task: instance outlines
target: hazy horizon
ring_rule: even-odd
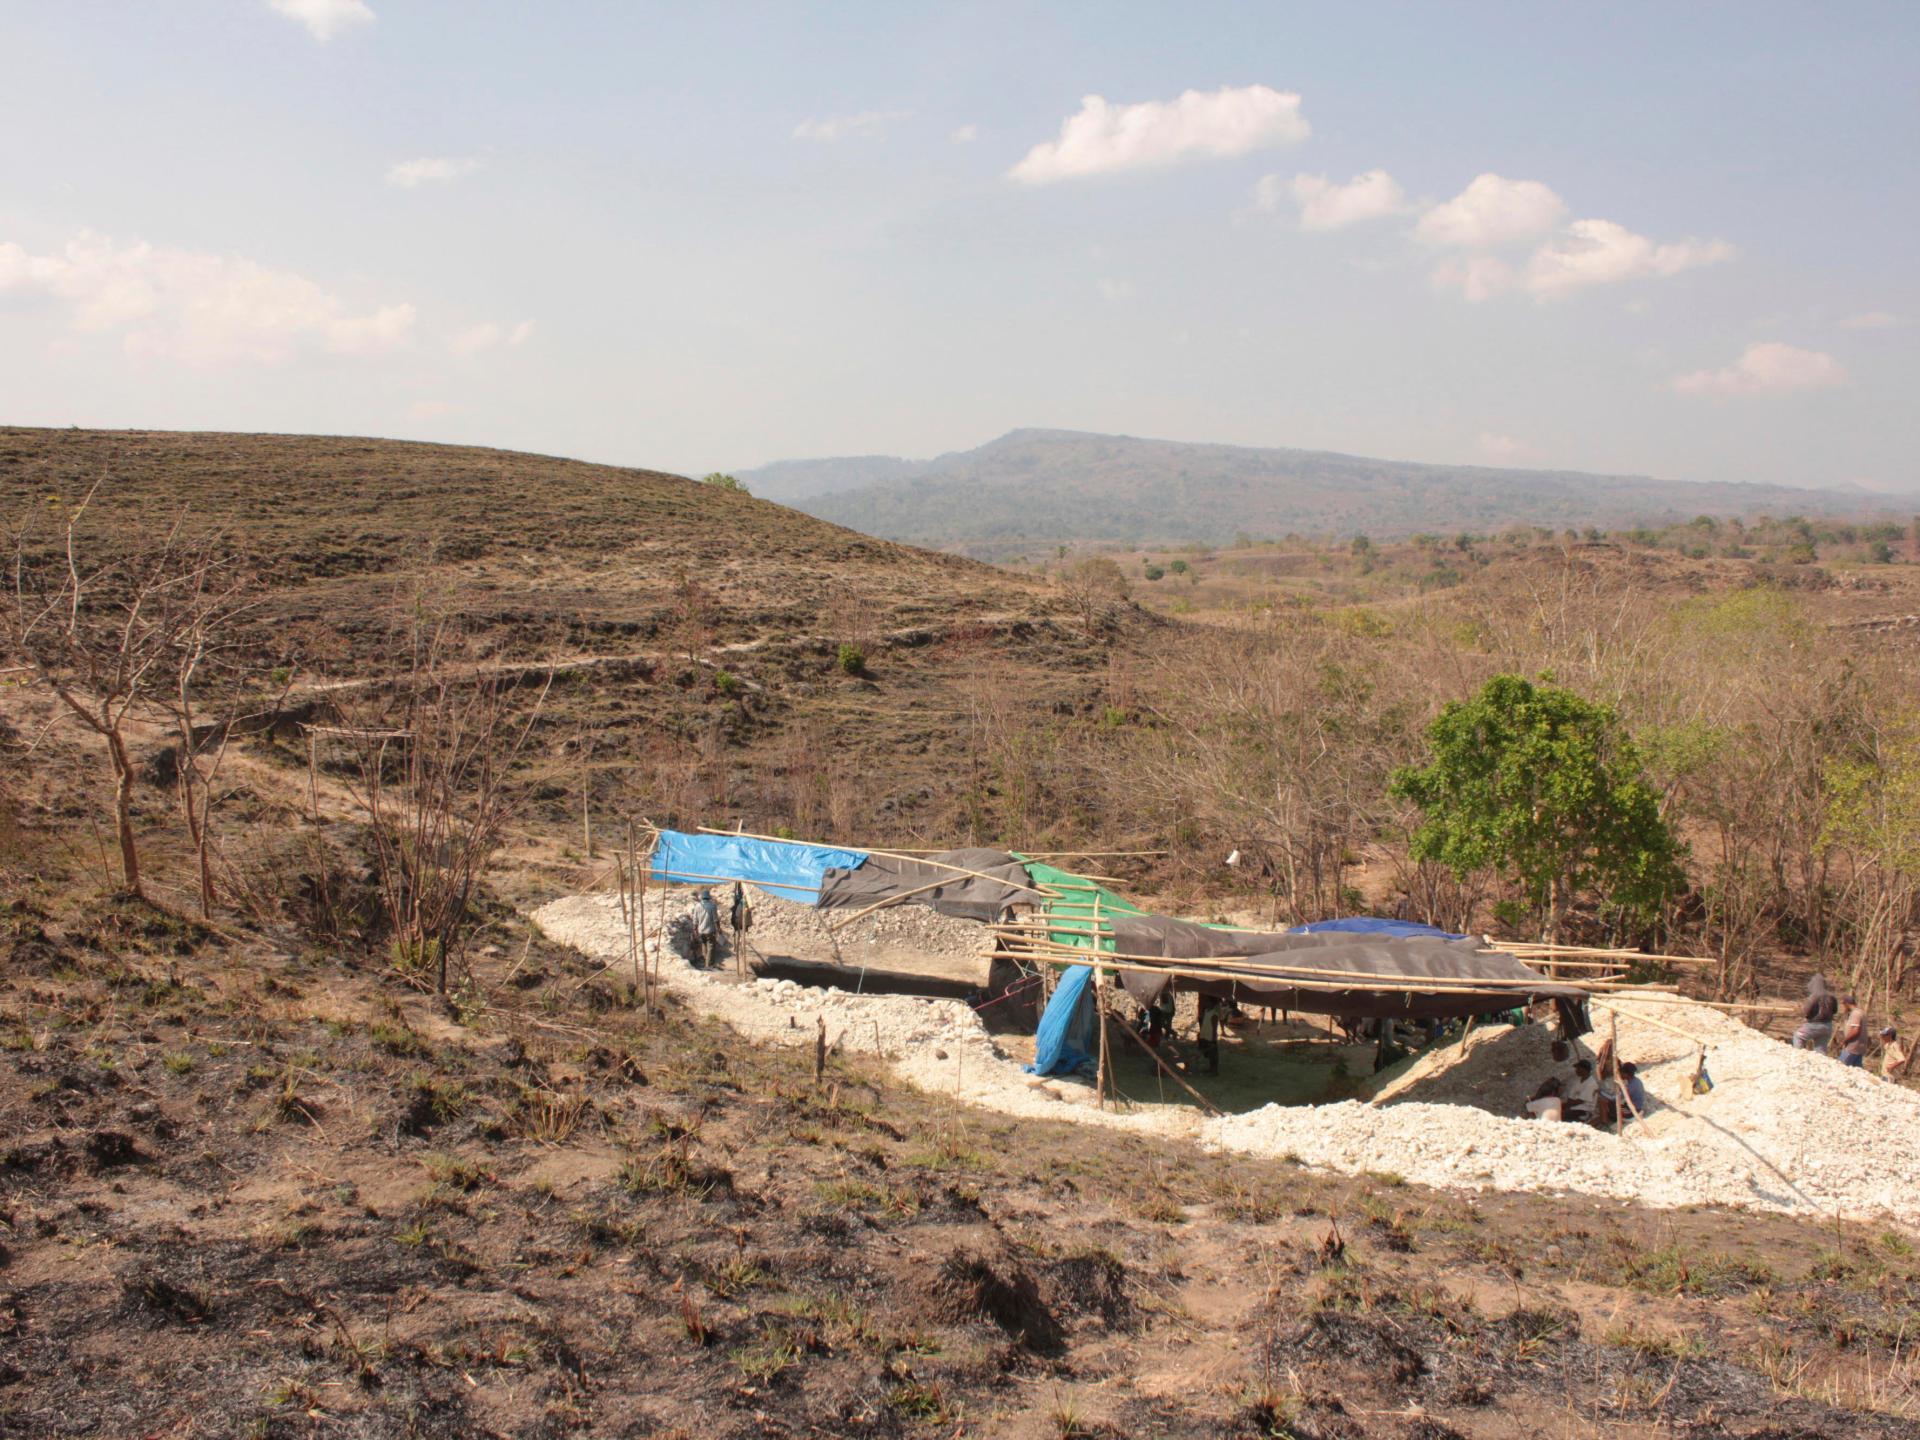
[[[601,5],[528,9],[499,0],[181,0],[164,7],[104,2],[0,13],[13,83],[0,102],[0,423],[371,435],[485,445],[690,473],[859,454],[932,459],[1026,427],[1455,464],[1910,492],[1920,426],[1906,398],[1920,380],[1911,72],[1920,53],[1920,15],[1897,5],[1619,5],[1599,14],[1490,3],[1461,14],[1390,4],[1300,14],[1247,4],[1083,9]]]

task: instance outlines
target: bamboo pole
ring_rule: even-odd
[[[898,859],[942,869],[1037,894],[1049,893],[1044,888],[1011,881],[979,871],[934,860],[905,852],[865,848],[865,854]],[[783,837],[761,835],[740,831],[730,831],[701,825],[699,832],[738,838],[745,838],[774,843],[808,845],[812,843]]]
[[[1099,1050],[1096,1086],[1100,1108],[1104,1109],[1106,1102],[1106,1085],[1109,1075],[1107,1020],[1105,992],[1106,978],[1103,971],[1096,964],[1092,977],[1095,990],[1099,1029]],[[1099,897],[1095,895],[1093,916],[1096,928],[1099,922]],[[1097,934],[1093,948],[1098,955],[1098,941]]]
[[[1096,963],[1088,957],[1098,953],[1098,962],[1133,973],[1164,974],[1185,978],[1218,979],[1270,987],[1279,986],[1320,991],[1354,990],[1387,993],[1535,994],[1541,987],[1521,980],[1450,977],[1409,978],[1313,967],[1298,967],[1252,970],[1226,963],[1204,960],[1162,960],[1158,957],[1119,956],[1067,946],[1042,949],[1007,948],[1001,952],[1014,958],[1064,966]],[[1543,982],[1577,990],[1583,996],[1636,996],[1654,1003],[1719,1004],[1715,1002],[1698,1002],[1674,990],[1590,981],[1551,982],[1540,976]]]
[[[1123,1023],[1117,1027],[1121,1033],[1134,1041],[1152,1059],[1163,1075],[1172,1080],[1195,1099],[1210,1114],[1218,1116],[1224,1113],[1192,1085],[1171,1068],[1152,1046],[1136,1033],[1132,1027]]]
[[[1358,992],[1429,994],[1507,994],[1507,989],[1469,983],[1416,983],[1341,972],[1328,972],[1339,980],[1302,978],[1270,972],[1255,972],[1227,969],[1198,969],[1166,964],[1141,964],[1114,957],[1110,952],[1092,952],[1065,947],[1054,952],[1005,952],[1017,958],[1039,960],[1055,966],[1095,966],[1117,971],[1240,984],[1265,988],[1278,987],[1318,993]],[[1511,991],[1516,995],[1531,993],[1524,985]]]
[[[1034,852],[1015,849],[1011,852],[1026,858],[1042,860],[1066,858],[1131,858],[1160,857],[1171,853],[1163,850],[1119,851],[1080,851]]]
[[[944,877],[927,884],[889,896],[850,915],[828,926],[831,931],[837,931],[872,913],[917,895],[955,883]]]
[[[634,991],[644,1008],[647,1001],[642,980],[642,954],[639,937],[639,912],[640,900],[636,836],[633,823],[630,817],[628,823],[627,866],[626,873],[631,890],[629,912],[629,936],[633,975]]]
[[[675,870],[661,872],[667,884],[680,880],[751,883],[761,888],[787,890],[808,894],[814,893],[814,888],[785,882],[775,882],[734,875],[713,875]]]
[[[1616,1016],[1623,1015],[1635,1024],[1643,1024],[1664,1030],[1704,1049],[1712,1048],[1704,1040],[1669,1023],[1644,1015],[1639,1015],[1629,1011],[1618,1010],[1606,1000],[1596,998],[1592,1003]]]
[[[650,1016],[657,999],[657,961],[648,956],[645,908],[649,872],[651,868],[652,850],[650,846],[647,866],[640,868],[638,875],[636,908],[639,915],[639,939],[645,1003]]]
[[[1263,976],[1269,984],[1275,977],[1323,977],[1400,984],[1405,977],[1377,975],[1373,973],[1302,965],[1274,965],[1251,970],[1233,961],[1243,961],[1253,957],[1172,957],[1098,951],[1102,963],[1117,961],[1139,962],[1132,968],[1175,968]],[[1447,987],[1481,990],[1507,988],[1526,990],[1536,988],[1531,982],[1515,978],[1426,977],[1407,983],[1417,990]],[[1037,958],[1062,958],[1068,963],[1086,963],[1073,957],[1089,953],[1074,946],[1048,945],[1008,936]],[[1579,988],[1590,989],[1604,986],[1606,982],[1566,982]],[[1644,992],[1647,987],[1630,987]]]

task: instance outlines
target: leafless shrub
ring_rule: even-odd
[[[460,660],[458,627],[449,619],[420,618],[410,625],[409,668],[394,678],[390,694],[355,706],[347,724],[321,732],[349,749],[355,774],[349,790],[367,824],[375,876],[396,962],[404,971],[434,973],[437,989],[446,990],[448,965],[472,923],[479,884],[530,788],[516,768],[525,757],[552,678],[550,672],[530,699],[521,693],[521,676]]]

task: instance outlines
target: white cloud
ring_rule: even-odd
[[[534,322],[530,319],[520,322],[509,329],[491,321],[477,323],[455,334],[448,342],[448,348],[454,355],[466,357],[503,345],[514,347],[522,345],[533,334]]]
[[[1432,273],[1433,284],[1441,290],[1458,289],[1469,302],[1479,303],[1513,290],[1518,278],[1512,266],[1496,256],[1479,256],[1460,259],[1441,260]]]
[[[979,134],[979,128],[977,124],[970,123],[959,126],[952,132],[951,137],[952,142],[958,144],[970,143],[977,139]]]
[[[1716,370],[1703,370],[1676,376],[1671,384],[1676,391],[1687,394],[1732,395],[1775,393],[1836,388],[1849,383],[1846,371],[1832,355],[1777,342],[1751,343],[1732,365]]]
[[[1537,250],[1528,263],[1524,284],[1528,292],[1541,299],[1555,299],[1583,288],[1642,278],[1667,278],[1693,267],[1726,261],[1734,256],[1734,248],[1725,242],[1688,240],[1660,245],[1609,220],[1586,219],[1573,222],[1561,233]]]
[[[83,231],[56,254],[33,255],[15,243],[0,243],[0,298],[12,293],[66,305],[73,329],[90,333],[121,332],[124,351],[133,358],[167,360],[201,368],[243,363],[280,364],[311,351],[358,356],[392,348],[408,339],[417,313],[411,304],[394,304],[357,314],[311,279],[239,257],[154,247],[142,242],[123,244]]]
[[[1116,105],[1097,95],[1084,96],[1080,110],[1063,121],[1058,139],[1036,145],[1008,173],[1012,179],[1031,185],[1128,170],[1163,167],[1200,159],[1235,157],[1260,149],[1299,143],[1311,133],[1298,94],[1254,85],[1207,92],[1188,90],[1173,101]]]
[[[1326,176],[1295,175],[1289,191],[1300,208],[1300,228],[1311,231],[1327,231],[1368,220],[1391,216],[1404,208],[1405,196],[1399,184],[1383,169],[1375,169],[1358,175],[1344,185],[1332,183]],[[1256,186],[1256,203],[1267,198]],[[1278,177],[1270,176],[1261,182],[1262,186]]]
[[[1424,243],[1438,247],[1471,250],[1493,249],[1536,238],[1553,229],[1564,217],[1567,206],[1553,190],[1539,181],[1512,181],[1493,173],[1483,173],[1452,199],[1428,210],[1416,225],[1415,236]]]
[[[367,0],[266,0],[270,7],[278,13],[303,25],[314,39],[323,43],[337,35],[355,27],[372,23],[376,17]]]
[[[848,138],[878,138],[889,122],[906,117],[911,112],[870,110],[844,116],[805,119],[795,127],[791,138],[830,144]]]
[[[1537,448],[1513,436],[1491,432],[1483,432],[1479,438],[1479,449],[1490,459],[1503,464],[1513,464],[1538,460],[1541,454]]]
[[[1840,321],[1841,328],[1857,331],[1865,331],[1896,328],[1904,323],[1899,317],[1889,312],[1876,310],[1854,315]]]
[[[1096,286],[1102,298],[1110,302],[1122,301],[1132,298],[1135,292],[1134,285],[1129,281],[1104,277],[1096,280]]]
[[[385,183],[394,188],[411,189],[430,182],[447,182],[472,174],[481,167],[481,161],[475,157],[421,157],[394,163],[386,172]]]

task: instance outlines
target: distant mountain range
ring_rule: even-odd
[[[1084,541],[1218,544],[1253,536],[1486,532],[1514,524],[1563,527],[1654,525],[1697,516],[1913,514],[1920,499],[1772,485],[1674,481],[1645,477],[1388,461],[1327,452],[1164,441],[1060,430],[1020,429],[970,451],[917,461],[878,456],[782,461],[739,474],[754,493],[848,527],[886,538],[995,558],[1054,543]]]

